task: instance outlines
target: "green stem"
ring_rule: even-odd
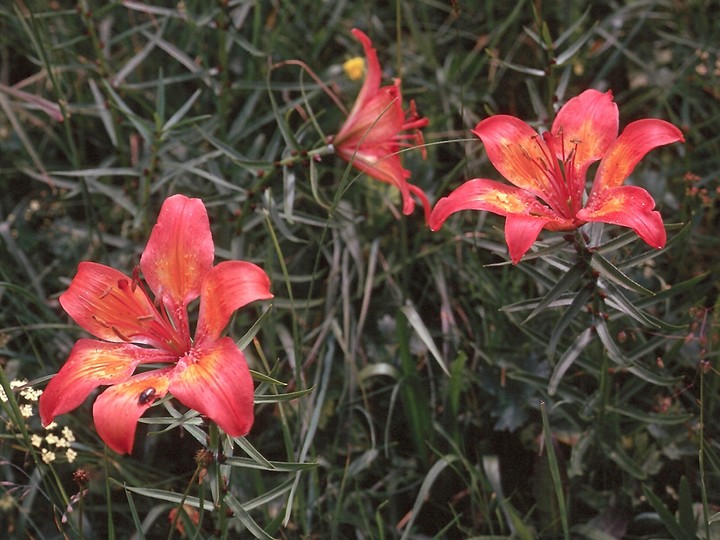
[[[104,458],[103,458],[105,478],[106,479],[105,484],[106,509],[107,517],[107,531],[108,540],[114,540],[115,538],[114,524],[112,516],[112,502],[110,489],[109,472],[109,457],[108,455],[109,451],[107,445],[104,448]]]
[[[217,494],[214,504],[218,513],[217,528],[220,532],[220,538],[227,538],[228,528],[227,509],[227,505],[225,501],[225,493],[227,486],[224,478],[223,478],[220,464],[223,458],[222,447],[222,438],[218,426],[211,422],[209,429],[209,449],[213,454],[215,481],[217,488]]]
[[[565,499],[564,490],[556,454],[545,403],[541,402],[540,407],[543,425],[544,445],[547,453],[550,471],[557,499],[562,527],[564,540],[570,540],[569,523]]]

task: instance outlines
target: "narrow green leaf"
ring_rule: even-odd
[[[181,121],[190,109],[201,94],[201,90],[197,89],[190,97],[173,115],[162,127],[162,131],[166,132],[170,130],[177,124]]]
[[[540,406],[543,428],[544,448],[547,453],[548,461],[556,498],[557,498],[564,539],[569,540],[570,536],[568,513],[565,501],[564,488],[558,463],[557,457],[555,453],[555,448],[546,408],[545,403],[541,401]]]
[[[451,374],[448,386],[447,398],[449,406],[449,414],[452,419],[456,421],[460,413],[460,406],[461,394],[465,380],[463,376],[465,366],[467,359],[467,355],[461,351],[453,361],[450,368]]]
[[[233,511],[235,515],[246,528],[255,538],[265,540],[273,540],[273,537],[265,531],[256,523],[243,506],[231,493],[228,492],[224,494],[224,500],[228,507]]]
[[[166,83],[163,76],[163,69],[160,65],[158,76],[158,83],[156,89],[156,103],[154,112],[156,119],[156,129],[161,127],[161,123],[165,120],[166,96],[165,89]]]
[[[557,56],[555,60],[556,64],[555,65],[559,67],[563,66],[571,60],[576,54],[585,44],[589,38],[595,34],[594,30],[591,29],[578,39],[567,49]]]
[[[450,373],[439,350],[435,344],[426,325],[425,325],[417,311],[413,305],[408,303],[401,308],[401,310],[421,340],[425,345],[444,373],[450,378]]]
[[[307,389],[279,394],[255,395],[254,400],[255,404],[262,403],[275,403],[286,402],[306,396],[314,391],[314,386]]]
[[[606,446],[605,451],[606,455],[621,468],[635,478],[639,480],[643,480],[647,478],[647,473],[629,456],[618,442],[614,447]]]
[[[269,165],[266,161],[254,160],[249,159],[230,146],[215,137],[200,127],[196,128],[208,142],[237,164],[251,170],[256,170],[259,168],[265,168]]]
[[[410,335],[408,329],[408,322],[406,318],[398,315],[396,322],[397,343],[403,377],[398,386],[409,429],[416,454],[423,463],[427,463],[428,459],[427,441],[432,433],[432,423],[427,405],[428,401],[426,390],[419,380],[416,367],[417,363],[410,351]]]
[[[602,317],[595,317],[594,326],[600,340],[605,348],[609,358],[615,363],[621,367],[628,367],[629,363],[624,354],[615,342],[610,333],[606,323]]]
[[[148,488],[125,486],[125,489],[143,496],[159,500],[167,501],[176,504],[187,504],[196,508],[200,508],[201,504],[204,510],[209,511],[214,511],[214,502],[207,500],[200,501],[199,497],[187,496],[181,493],[177,493],[153,488]]]
[[[578,261],[569,271],[565,272],[553,288],[545,294],[541,301],[522,323],[525,324],[539,314],[545,311],[549,306],[553,302],[560,297],[560,295],[573,288],[580,282],[586,271],[585,261]]]
[[[152,128],[146,125],[145,121],[138,117],[114,90],[110,84],[105,81],[105,90],[108,92],[116,106],[133,125],[138,132],[140,133],[147,143],[153,143]]]
[[[693,414],[661,414],[645,413],[634,408],[625,405],[621,407],[616,407],[611,405],[607,405],[605,410],[637,420],[644,424],[671,425],[677,425],[688,421],[692,418]]]
[[[652,295],[652,292],[639,284],[626,275],[598,252],[594,252],[592,256],[590,264],[600,275],[626,289],[646,295]]]
[[[134,524],[137,537],[141,540],[145,538],[141,520],[140,520],[135,503],[134,502],[131,491],[126,488],[125,491],[132,518]]]
[[[234,437],[233,441],[261,467],[271,470],[274,468],[270,461],[269,461],[244,437]]]
[[[559,341],[566,329],[586,307],[588,302],[593,294],[593,290],[584,286],[581,290],[576,293],[572,301],[556,324],[552,331],[548,344],[547,351],[548,359],[552,361]]]
[[[94,79],[89,79],[88,82],[99,116],[113,147],[117,148],[118,144],[117,136],[114,124],[105,101],[104,97],[101,93],[97,84]]]
[[[528,75],[539,77],[544,77],[546,73],[542,70],[528,67],[506,61],[499,58],[497,56],[493,51],[488,50],[487,52],[490,57],[501,65],[516,72]]]
[[[570,347],[562,356],[556,365],[550,378],[548,385],[548,395],[554,395],[565,373],[588,345],[592,342],[593,336],[593,328],[587,328],[579,335]]]
[[[274,488],[265,491],[257,497],[243,504],[244,509],[249,512],[256,508],[263,507],[271,501],[281,496],[291,490],[294,482],[294,475]]]
[[[287,146],[288,147],[295,150],[301,150],[300,145],[288,126],[286,119],[281,113],[273,93],[270,77],[272,71],[268,71],[267,83],[268,96],[277,125]]]
[[[250,372],[254,380],[272,385],[286,386],[286,383],[259,372],[251,369]]]
[[[659,328],[663,325],[657,319],[640,310],[625,296],[621,290],[609,283],[605,283],[603,288],[605,289],[607,295],[604,300],[607,305],[615,308],[629,316],[645,326],[650,327]]]
[[[665,506],[660,498],[655,495],[652,490],[642,484],[643,493],[655,510],[668,531],[675,540],[697,540],[697,538],[694,534],[687,531],[680,525],[675,517]]]
[[[590,8],[587,8],[580,17],[579,17],[566,29],[561,33],[559,37],[554,40],[553,45],[555,49],[559,48],[565,41],[567,39],[573,36],[581,28],[588,16]],[[577,40],[583,43],[587,39],[584,35]],[[591,29],[587,34],[594,34],[595,32]]]
[[[520,301],[501,307],[499,311],[509,313],[519,312],[534,309],[543,301],[544,297],[538,297]],[[570,305],[575,297],[575,293],[565,293],[547,306],[549,308],[556,308]]]
[[[678,517],[680,526],[686,531],[695,535],[697,534],[697,521],[696,521],[693,509],[693,502],[690,485],[686,476],[682,476],[679,483],[678,498]]]
[[[445,455],[436,462],[432,466],[423,480],[413,505],[411,512],[411,518],[408,520],[400,540],[406,540],[412,537],[414,523],[418,516],[422,506],[430,497],[430,491],[437,478],[443,470],[455,461],[459,459],[457,455]]]
[[[664,377],[653,372],[638,363],[636,363],[627,368],[629,372],[654,385],[661,386],[673,386],[682,381],[682,377]]]
[[[247,468],[277,472],[295,472],[313,469],[317,467],[317,463],[311,462],[306,463],[294,462],[290,462],[268,461],[271,467],[268,467],[251,458],[237,457],[227,457],[224,462],[225,464],[242,468]]]
[[[272,308],[272,303],[263,312],[246,334],[241,337],[236,343],[237,347],[243,350],[251,343],[253,339],[264,323],[267,318],[268,318]]]

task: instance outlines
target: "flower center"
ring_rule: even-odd
[[[532,162],[534,166],[547,181],[544,185],[550,187],[550,191],[543,190],[543,199],[554,212],[566,219],[573,219],[582,206],[581,193],[576,193],[575,187],[577,182],[575,160],[576,150],[581,141],[571,139],[572,149],[566,154],[564,135],[561,130],[557,135],[548,132],[542,133],[542,139],[537,135],[532,138],[538,152],[531,154],[523,149],[523,151]]]

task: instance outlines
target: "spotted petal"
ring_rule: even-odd
[[[489,179],[472,179],[462,184],[449,195],[440,199],[436,204],[431,214],[429,225],[432,230],[438,230],[450,215],[460,210],[485,210],[503,216],[516,215],[530,215],[544,219],[544,223],[557,222],[557,228],[570,227],[572,222],[554,214],[551,209],[541,204],[538,200],[525,190]]]
[[[636,165],[648,152],[657,147],[677,142],[685,141],[682,132],[676,127],[665,121],[657,119],[642,119],[629,124],[611,146],[602,160],[599,166],[592,189],[592,193],[620,186],[631,173]]]
[[[605,153],[617,137],[619,125],[619,116],[617,104],[613,102],[612,92],[608,91],[604,93],[591,89],[584,92],[568,101],[559,111],[553,123],[551,132],[554,136],[562,139],[564,145],[558,145],[556,158],[563,161],[574,153],[574,162],[579,170],[584,174],[590,164],[601,159]]]
[[[40,397],[39,408],[42,423],[47,426],[55,416],[71,411],[80,405],[97,386],[118,384],[130,378],[137,366],[144,363],[171,362],[176,358],[164,351],[127,344],[108,343],[89,339],[81,339],[76,342],[66,362],[57,374],[53,377]]]
[[[155,399],[159,399],[167,393],[170,368],[160,370],[155,370],[135,376],[125,382],[106,389],[96,400],[93,407],[93,414],[95,426],[98,434],[108,447],[120,454],[131,453],[133,447],[138,420],[142,415],[153,403]]]
[[[214,249],[207,212],[201,199],[191,199],[182,195],[175,195],[165,200],[142,256],[140,265],[147,283],[157,298],[166,306],[180,333],[189,339],[189,332],[184,310],[188,303],[199,296],[202,282],[212,266],[214,255]]]
[[[197,343],[194,349],[181,359],[171,376],[170,391],[184,405],[199,412],[212,420],[224,431],[231,436],[242,436],[248,433],[253,423],[254,392],[252,379],[244,355],[230,338],[223,338],[217,341],[208,340]]]
[[[528,124],[517,118],[507,115],[494,115],[480,122],[472,132],[481,139],[491,162],[500,173],[514,185],[531,193],[550,204],[561,204],[565,201],[557,201],[556,188],[552,181],[555,174],[556,160],[550,154],[542,138]]]
[[[483,210],[507,217],[505,229],[506,240],[513,263],[517,263],[534,242],[542,229],[564,230],[574,228],[573,221],[557,215],[549,208],[543,205],[525,190],[488,179],[474,179],[466,182],[454,190],[450,195],[439,200],[436,204],[430,216],[429,225],[432,230],[437,230],[451,214],[461,210]]]
[[[60,296],[59,301],[63,308],[79,325],[98,338],[113,342],[131,342],[145,344],[167,349],[182,347],[181,340],[175,331],[160,315],[151,301],[140,286],[122,273],[105,265],[89,262],[82,262],[67,291]]]
[[[232,314],[238,309],[253,301],[273,298],[270,289],[270,280],[264,270],[252,263],[241,261],[226,261],[220,263],[209,272],[202,286],[199,317],[196,334],[196,341],[201,341],[205,338],[217,339],[227,324]]]
[[[654,248],[663,248],[666,242],[666,233],[660,213],[654,210],[655,202],[649,193],[645,190],[636,186],[621,186],[621,187],[606,189],[592,195],[589,199],[585,208],[578,213],[578,218],[584,221],[593,222],[601,222],[620,225],[631,228],[649,245]]]

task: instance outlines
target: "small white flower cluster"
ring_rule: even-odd
[[[61,429],[59,436],[55,431],[59,426],[55,421],[45,428],[46,435],[42,436],[36,433],[31,436],[31,444],[40,450],[42,460],[48,464],[56,460],[56,453],[64,452],[67,463],[71,463],[77,458],[77,453],[70,445],[76,440],[72,430],[66,426]],[[21,388],[18,395],[26,402],[18,404],[22,417],[28,419],[34,415],[33,404],[37,402],[43,391],[27,385],[28,380],[14,380],[9,383],[11,389]],[[0,401],[7,402],[8,398],[3,388],[0,386]],[[8,428],[12,429],[12,423],[8,421]]]

